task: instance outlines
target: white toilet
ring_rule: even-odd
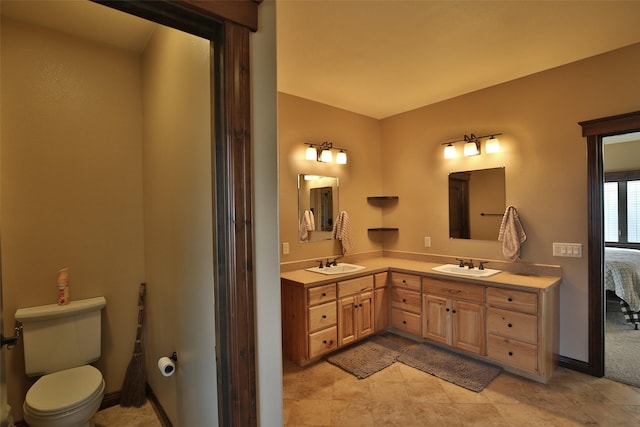
[[[14,318],[22,324],[22,338],[24,346],[25,371],[28,376],[41,376],[28,390],[23,407],[24,419],[30,427],[94,427],[93,416],[97,411],[102,401],[105,385],[102,375],[99,370],[88,364],[99,359],[101,352],[101,309],[107,304],[104,296],[95,298],[73,301],[67,305],[60,306],[56,304],[18,309]]]

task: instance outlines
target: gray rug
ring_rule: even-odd
[[[502,372],[502,368],[468,357],[427,344],[418,344],[405,349],[398,358],[398,361],[447,381],[476,392],[480,392],[487,386]]]
[[[400,354],[400,350],[406,346],[395,340],[389,339],[380,336],[374,336],[374,337],[327,357],[326,360],[352,374],[358,378],[363,379],[389,366],[395,362]]]
[[[326,360],[359,378],[363,379],[391,365],[397,361],[478,393],[489,384],[501,373],[502,369],[493,365],[454,353],[430,344],[419,344],[401,337],[390,334],[386,336],[376,336],[336,353],[329,355]]]
[[[607,306],[605,329],[605,377],[615,381],[631,385],[636,387],[640,387],[640,371],[637,367],[640,360],[640,330],[635,330],[633,324],[626,322],[623,314],[617,301],[607,300]]]

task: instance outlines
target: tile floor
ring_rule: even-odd
[[[480,393],[472,392],[400,363],[394,364],[362,381],[323,360],[303,368],[285,360],[283,367],[284,422],[286,427],[317,426],[498,426],[608,426],[640,425],[640,389],[632,387],[603,378],[596,378],[563,368],[557,368],[549,384],[541,384],[506,373],[502,374]]]
[[[163,427],[158,418],[151,404],[148,400],[141,408],[123,408],[118,405],[101,410],[94,417],[95,427]]]

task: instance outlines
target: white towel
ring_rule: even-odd
[[[519,216],[515,208],[511,205],[506,208],[500,228],[498,240],[503,242],[502,250],[504,257],[511,261],[516,261],[520,256],[520,252],[521,244],[525,242],[527,238],[526,234],[520,221]]]
[[[347,252],[352,252],[355,247],[355,241],[351,227],[350,219],[346,211],[341,211],[334,225],[333,232],[333,238],[338,240],[341,242],[343,255],[349,253]]]
[[[309,231],[315,231],[315,223],[314,216],[313,212],[309,211],[310,210],[305,210],[303,214],[301,215],[299,223],[299,235],[300,241],[307,241],[309,238]]]

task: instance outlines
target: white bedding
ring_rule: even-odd
[[[605,269],[604,273],[605,289],[613,291],[617,296],[626,301],[631,310],[635,312],[640,311],[640,250],[617,248],[605,248]]]

